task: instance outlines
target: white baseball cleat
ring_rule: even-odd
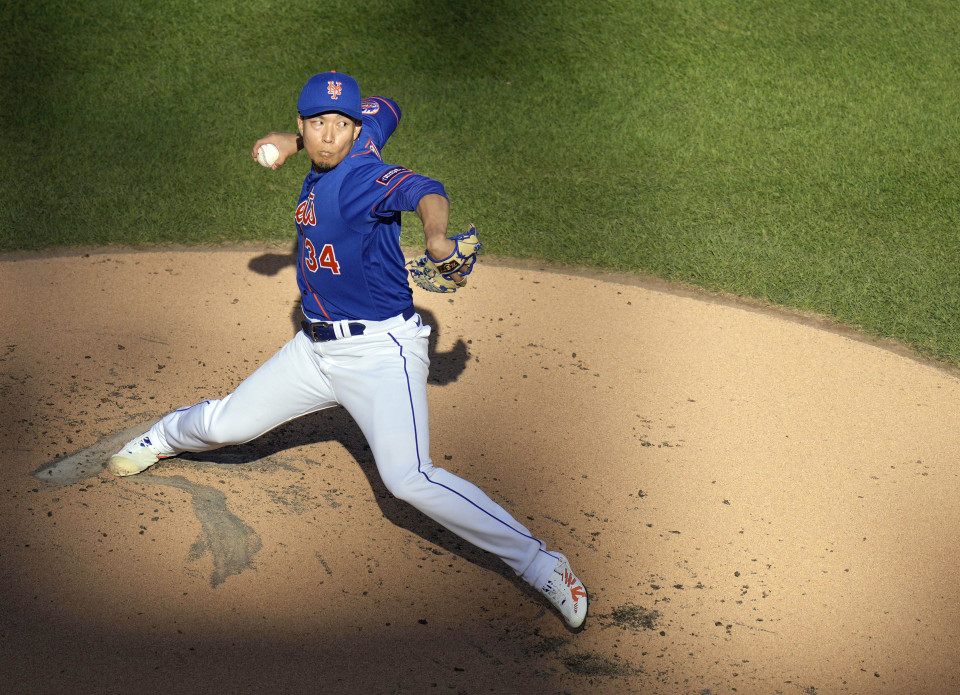
[[[552,574],[544,586],[540,588],[540,592],[558,609],[566,622],[571,628],[576,629],[582,625],[586,617],[588,606],[588,599],[587,592],[583,584],[574,574],[566,557],[561,554],[560,559]]]
[[[147,432],[130,441],[116,454],[109,459],[107,467],[110,472],[117,476],[128,476],[140,473],[159,461],[172,455],[163,454],[151,441]]]

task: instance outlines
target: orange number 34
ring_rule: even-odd
[[[340,274],[339,262],[337,262],[333,246],[329,244],[324,245],[318,257],[315,248],[312,242],[307,238],[304,243],[305,249],[305,263],[307,267],[311,272],[315,272],[320,268],[325,268],[331,271],[335,276]]]

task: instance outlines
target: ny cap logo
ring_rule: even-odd
[[[342,83],[339,81],[328,81],[327,92],[330,96],[332,100],[337,100],[342,93]]]

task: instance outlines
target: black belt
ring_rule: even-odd
[[[338,336],[335,329],[335,323],[331,322],[311,322],[305,320],[301,322],[301,326],[305,334],[314,342],[325,342],[337,339],[344,336]],[[351,336],[355,336],[362,335],[367,328],[366,324],[357,322],[350,322],[347,324]],[[402,312],[403,319],[407,320],[413,316],[416,311],[412,305]]]
[[[302,328],[306,335],[314,342],[324,342],[338,339],[333,323],[300,321]],[[365,324],[354,322],[348,324],[351,336],[361,335],[365,330]]]

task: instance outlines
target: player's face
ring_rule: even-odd
[[[338,113],[326,113],[305,119],[298,117],[298,127],[303,139],[305,150],[318,171],[325,171],[333,168],[346,157],[360,133],[360,126],[350,118]]]

